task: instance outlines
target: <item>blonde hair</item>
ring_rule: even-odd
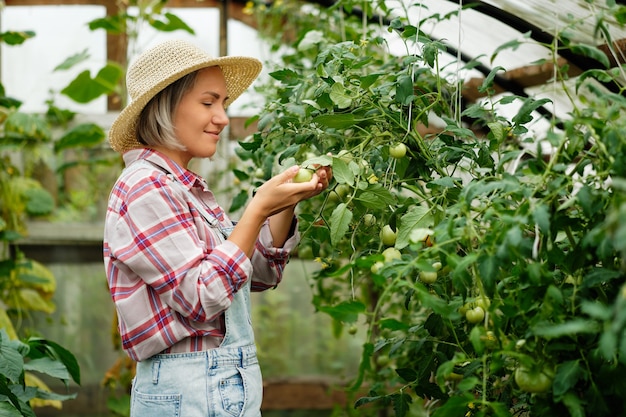
[[[160,146],[174,150],[186,150],[185,146],[181,144],[176,135],[173,119],[174,113],[186,93],[193,88],[197,77],[198,70],[188,74],[176,81],[166,87],[151,99],[142,110],[139,117],[137,127],[137,138],[140,143],[149,147]]]

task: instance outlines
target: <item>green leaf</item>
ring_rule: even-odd
[[[487,124],[496,141],[501,142],[506,138],[506,128],[504,124],[500,122],[491,122]]]
[[[499,261],[497,257],[489,255],[481,255],[477,260],[477,264],[480,278],[488,292],[491,293],[494,289],[496,285],[498,274]]]
[[[340,83],[337,82],[332,85],[330,93],[330,97],[334,104],[340,109],[344,109],[350,107],[352,103],[352,99],[346,91],[345,87]]]
[[[306,160],[301,163],[301,167],[306,168],[311,168],[315,169],[318,166],[333,166],[334,161],[332,157],[328,155],[322,155],[320,156],[314,157]]]
[[[18,382],[23,369],[24,361],[22,356],[18,350],[18,346],[26,346],[17,342],[11,342],[8,337],[8,335],[4,329],[0,329],[1,344],[0,345],[0,375],[7,377],[9,381],[14,383]]]
[[[248,200],[248,192],[244,190],[240,190],[238,194],[234,197],[230,207],[230,212],[235,212],[241,208],[245,206],[245,205]]]
[[[562,400],[563,404],[567,407],[569,416],[574,417],[584,417],[588,415],[585,411],[583,400],[576,394],[572,392],[568,392],[563,396]]]
[[[115,14],[117,15],[108,16],[104,18],[100,18],[92,20],[88,24],[90,30],[94,31],[98,29],[103,29],[107,32],[113,34],[126,34],[127,20],[125,15],[119,14]]]
[[[386,206],[395,204],[396,202],[395,196],[388,190],[379,184],[371,184],[367,189],[357,194],[355,199],[361,203],[366,207],[372,209],[377,209],[386,207]]]
[[[580,364],[580,360],[569,360],[558,365],[553,383],[553,392],[554,396],[560,396],[564,394],[576,385],[576,383],[580,380],[584,373]]]
[[[258,135],[254,135],[252,141],[250,142],[241,142],[243,141],[238,142],[239,146],[243,149],[247,151],[251,151],[252,152],[257,150],[262,146],[263,142],[262,138]]]
[[[10,397],[11,402],[5,401],[0,401],[0,417],[17,417],[34,416],[31,410],[31,414],[27,414],[25,409],[22,408],[16,396],[10,391],[3,393],[0,390],[0,394]],[[16,408],[19,406],[20,408]]]
[[[195,31],[177,16],[171,13],[165,13],[161,16],[164,18],[163,20],[153,19],[149,22],[151,26],[160,31],[166,32],[170,32],[178,30],[182,30],[191,34],[195,34]]]
[[[273,78],[287,85],[296,85],[301,83],[302,79],[300,75],[296,72],[290,69],[282,69],[277,71],[271,72],[269,75]]]
[[[31,338],[28,342],[31,348],[45,349],[48,355],[61,362],[64,366],[74,382],[80,385],[81,382],[80,369],[78,362],[73,354],[68,350],[57,343],[46,339],[36,338]]]
[[[377,81],[380,77],[386,75],[383,73],[374,73],[370,74],[367,74],[360,77],[360,85],[362,89],[366,90]]]
[[[605,83],[607,83],[613,80],[613,78],[606,70],[596,69],[591,69],[585,71],[576,78],[576,93],[584,83],[584,81],[590,78]]]
[[[600,329],[598,323],[594,321],[582,319],[574,319],[564,323],[556,324],[542,323],[538,324],[532,328],[532,333],[537,336],[543,337],[549,339],[585,333],[597,333]]]
[[[51,140],[51,131],[49,126],[44,117],[38,114],[33,114],[17,112],[10,114],[6,119],[4,125],[4,132],[8,139],[19,145],[26,145],[28,141],[40,142],[44,143]]]
[[[588,274],[583,277],[583,281],[581,285],[582,288],[591,288],[605,283],[618,278],[622,277],[622,274],[618,271],[608,269],[604,268],[593,268]]]
[[[550,214],[545,204],[540,204],[534,208],[532,215],[535,222],[543,233],[546,234],[550,232]]]
[[[384,318],[380,320],[379,321],[379,325],[381,329],[399,330],[406,331],[410,328],[410,325],[406,323],[400,321],[394,318]]]
[[[9,31],[0,33],[0,42],[4,42],[8,45],[20,45],[28,39],[35,37],[35,32],[31,31]]]
[[[109,396],[106,401],[107,409],[114,413],[112,415],[126,416],[130,416],[130,406],[131,402],[130,399],[130,395],[126,394],[117,397]]]
[[[102,143],[106,137],[103,128],[93,123],[85,123],[74,127],[66,132],[54,145],[55,152],[60,152],[67,149],[74,148],[88,148]]]
[[[413,90],[413,82],[410,76],[405,75],[399,77],[396,87],[396,93],[395,100],[402,105],[409,105],[412,101],[414,97]]]
[[[365,397],[362,397],[358,399],[355,403],[354,407],[355,409],[367,404],[378,401],[385,397],[382,396],[369,396]]]
[[[321,125],[332,128],[341,129],[345,129],[355,125],[357,121],[354,115],[350,113],[346,114],[327,114],[318,116],[313,118],[312,121]]]
[[[419,376],[417,372],[413,369],[411,368],[398,368],[397,370],[396,368],[396,373],[406,382],[413,382],[417,380]]]
[[[532,112],[547,103],[551,102],[551,100],[546,98],[537,100],[530,98],[525,99],[523,104],[516,115],[511,120],[517,125],[523,125],[533,120]]]
[[[469,336],[469,339],[477,355],[482,355],[485,348],[485,344],[483,340],[482,333],[480,326],[476,326],[471,329]]]
[[[90,57],[90,53],[89,55],[87,48],[81,52],[73,55],[65,59],[65,61],[55,67],[53,71],[65,70],[69,69],[75,65],[87,61]]]
[[[61,380],[69,380],[70,375],[69,374],[66,367],[60,362],[47,357],[42,358],[34,359],[24,364],[24,370],[42,373]]]
[[[318,309],[323,312],[329,315],[334,319],[340,322],[351,323],[356,322],[359,314],[365,313],[365,305],[358,301],[345,301],[347,302],[342,302],[334,306],[319,306]]]
[[[469,394],[459,394],[461,395],[451,397],[444,403],[440,407],[436,408],[431,417],[454,417],[465,416],[467,413],[469,404],[474,402],[475,398]]]
[[[492,54],[490,59],[491,63],[501,51],[509,49],[514,51],[517,50],[522,43],[520,40],[515,39],[513,40],[505,43],[497,47]]]
[[[397,238],[395,246],[397,249],[401,249],[407,246],[411,243],[410,239],[412,230],[417,228],[422,229],[428,229],[433,225],[434,220],[428,208],[420,205],[421,206],[413,206],[406,214],[401,217],[399,225]]]
[[[345,203],[340,203],[333,211],[330,218],[330,228],[331,232],[330,236],[331,240],[331,244],[334,246],[338,246],[339,242],[347,232],[353,217],[353,213],[350,211]]]
[[[591,300],[583,300],[581,303],[581,312],[582,312],[597,320],[606,321],[610,321],[613,314],[612,309],[608,306],[597,300],[589,301]]]
[[[85,148],[92,147],[101,143],[104,141],[106,136],[104,130],[98,125],[90,123],[85,124],[81,124],[72,128],[63,135],[55,144],[54,148],[57,153],[70,148]]]
[[[53,210],[55,206],[55,201],[52,195],[46,190],[42,188],[31,188],[24,191],[24,196],[26,199],[26,212],[34,216],[40,216],[50,214]]]
[[[69,394],[59,394],[54,392],[42,390],[41,388],[37,390],[36,398],[47,400],[65,401],[77,398],[77,393]]]
[[[338,184],[344,184],[353,185],[356,177],[346,162],[339,158],[333,157],[332,159],[332,163],[333,177]]]
[[[436,59],[440,52],[442,48],[443,44],[436,42],[431,42],[424,45],[423,53],[424,57],[424,61],[432,68],[434,68]]]
[[[60,92],[78,103],[87,103],[105,94],[113,92],[118,82],[121,80],[123,73],[122,69],[118,65],[108,64],[99,71],[95,78],[92,79],[88,70],[82,72],[67,86]]]
[[[410,404],[412,400],[411,396],[405,393],[399,394],[393,394],[393,405],[396,417],[405,417],[410,408]]]
[[[610,63],[608,58],[606,54],[596,46],[583,44],[577,44],[575,45],[571,45],[570,49],[573,53],[591,58],[599,62],[606,68],[610,68]]]
[[[478,89],[478,91],[482,93],[487,92],[488,92],[493,88],[494,80],[497,75],[499,71],[505,71],[505,70],[502,66],[497,66],[490,71],[488,75],[483,81],[481,85]],[[492,124],[501,124],[499,123],[493,122]]]

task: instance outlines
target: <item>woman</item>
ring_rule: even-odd
[[[283,269],[299,238],[294,210],[297,203],[318,194],[327,188],[331,175],[329,168],[320,168],[310,181],[303,183],[291,182],[299,168],[293,167],[267,181],[259,188],[236,224],[229,219],[201,177],[188,169],[191,158],[210,158],[215,155],[220,133],[229,123],[226,107],[249,87],[261,70],[260,61],[245,57],[212,57],[187,42],[176,40],[163,43],[145,52],[129,68],[126,83],[132,100],[114,122],[109,133],[111,147],[122,154],[126,167],[112,189],[107,210],[104,235],[104,259],[109,287],[117,312],[123,349],[138,363],[131,396],[131,417],[260,416],[262,384],[250,320],[249,292],[273,288],[281,281]]]

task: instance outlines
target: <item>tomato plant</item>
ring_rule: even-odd
[[[626,386],[626,223],[626,99],[591,86],[582,106],[576,103],[569,120],[550,120],[545,131],[538,133],[529,129],[541,116],[535,110],[549,103],[547,99],[512,94],[491,96],[458,109],[451,99],[457,88],[439,69],[440,44],[422,37],[419,27],[397,17],[386,28],[408,45],[426,53],[391,58],[377,27],[345,20],[341,8],[315,11],[327,22],[346,28],[342,33],[317,28],[291,1],[258,11],[269,29],[273,22],[282,34],[287,23],[300,32],[293,50],[271,74],[267,104],[257,119],[259,131],[241,145],[238,156],[251,163],[251,170],[307,162],[310,154],[329,155],[315,162],[333,166],[333,190],[300,204],[301,244],[324,266],[310,277],[315,309],[330,314],[337,326],[351,326],[355,314],[367,324],[360,368],[351,387],[355,392],[366,385],[370,395],[357,399],[355,415],[373,415],[380,410],[403,417],[412,412],[436,416],[495,415],[581,415],[608,416],[626,412],[622,394]],[[516,380],[528,375],[520,370],[522,358],[533,358],[552,364],[551,388],[541,397]],[[515,102],[520,106],[513,116],[501,112],[499,106]],[[481,88],[488,93],[493,92],[493,72]],[[394,148],[400,142],[407,148],[401,158]],[[383,367],[376,359],[382,356],[387,362]]]

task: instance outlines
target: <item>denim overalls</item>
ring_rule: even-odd
[[[260,409],[262,400],[262,377],[257,357],[253,331],[250,316],[250,284],[249,282],[235,294],[231,306],[225,311],[225,336],[219,347],[199,352],[159,354],[137,363],[136,375],[133,381],[131,397],[131,417],[261,417]],[[226,238],[233,229],[218,228]],[[199,205],[198,210],[204,213],[203,206]],[[183,185],[174,180],[175,184]]]

